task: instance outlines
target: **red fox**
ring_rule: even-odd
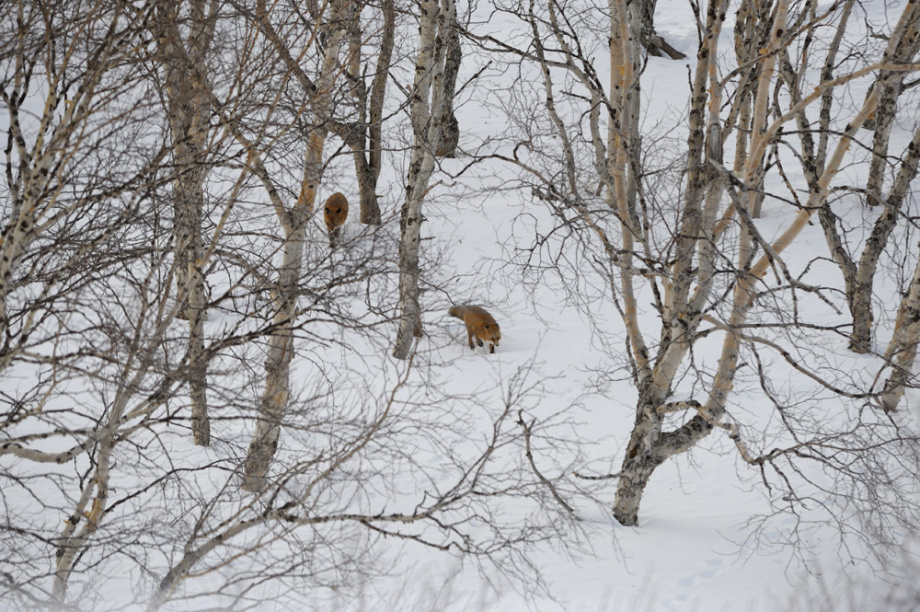
[[[473,339],[475,335],[477,343],[481,348],[485,341],[490,343],[490,353],[494,353],[501,339],[500,327],[492,316],[483,307],[472,305],[460,305],[449,308],[448,314],[464,321],[468,335],[469,347],[475,350]]]
[[[349,205],[345,196],[338,192],[331,195],[326,201],[324,207],[324,221],[329,234],[330,246],[334,247],[340,235],[341,229],[347,219]]]

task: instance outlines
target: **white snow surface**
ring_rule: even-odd
[[[393,538],[372,539],[370,552],[380,571],[347,595],[330,588],[310,586],[302,595],[304,608],[319,611],[561,611],[566,612],[635,611],[762,612],[774,610],[868,610],[901,582],[898,572],[912,573],[911,534],[904,533],[903,560],[894,559],[886,574],[841,540],[832,524],[817,524],[800,533],[800,547],[783,545],[798,522],[793,515],[775,514],[757,469],[743,462],[725,432],[715,431],[690,453],[670,458],[655,472],[643,496],[638,527],[622,527],[611,516],[616,480],[589,485],[598,503],[573,496],[580,531],[536,544],[525,552],[533,567],[513,568],[522,581],[508,578],[487,563]],[[634,419],[636,392],[616,351],[625,351],[620,319],[587,270],[581,280],[595,327],[552,273],[539,277],[522,269],[516,247],[525,248],[552,222],[540,201],[513,181],[517,171],[498,160],[486,160],[454,179],[441,172],[425,206],[425,257],[437,276],[423,295],[426,331],[418,346],[417,381],[430,376],[441,396],[469,394],[478,400],[456,413],[471,419],[469,444],[474,448],[504,407],[502,398],[515,372],[525,371],[524,415],[564,441],[557,454],[548,440],[539,441],[536,462],[548,473],[609,474],[618,471]],[[697,34],[688,5],[680,0],[658,0],[657,31],[690,57],[684,61],[650,58],[643,80],[643,123],[660,135],[681,139]],[[462,149],[468,151],[505,129],[505,121],[489,93],[470,87],[458,109]],[[445,315],[450,301],[485,304],[501,325],[503,339],[495,354],[468,349],[462,323]],[[174,462],[202,463],[231,448],[245,448],[252,425],[235,423],[215,426],[215,447],[202,451],[185,438],[168,438]],[[740,383],[731,399],[749,422],[769,418],[773,408],[749,380]],[[816,221],[794,242],[785,259],[791,266],[827,253],[824,238]],[[827,355],[843,367],[872,377],[879,363],[847,351],[845,338],[825,336]],[[400,202],[405,160],[390,160],[381,181],[384,207],[391,225]],[[350,384],[385,396],[402,364],[369,365],[368,379]],[[428,486],[412,469],[402,474],[397,463],[384,470],[394,487],[413,500]],[[786,204],[768,200],[760,229],[768,238],[781,232],[792,217]],[[113,601],[130,600],[131,581],[103,564],[100,578]],[[858,225],[877,214],[852,201],[840,200],[838,214]],[[316,370],[311,360],[295,359],[293,380],[300,390],[310,389]],[[163,609],[194,610],[225,605],[227,600],[202,598],[171,602]],[[526,502],[511,499],[502,505],[502,520],[511,523],[531,512]],[[719,357],[719,340],[699,345],[696,363],[712,366]],[[811,384],[789,373],[787,379],[773,381],[782,392],[810,392]],[[907,423],[918,416],[919,396],[910,390],[897,417]],[[893,134],[892,151],[902,151],[913,127],[905,118]],[[893,310],[879,316],[878,342],[881,347],[891,333]],[[366,502],[383,512],[412,510],[368,494]],[[259,611],[279,610],[269,581],[263,588]],[[465,60],[460,81],[472,76],[483,59],[473,53]],[[329,363],[352,357],[334,348],[315,352]],[[380,346],[369,343],[354,350],[375,364]],[[470,159],[443,160],[443,170],[457,173]],[[651,330],[654,312],[646,295],[641,307]],[[523,461],[523,448],[505,449],[510,461]],[[452,406],[437,406],[428,418],[453,414]],[[189,590],[204,591],[205,576],[188,581]],[[217,313],[206,324],[214,331],[227,322]],[[346,227],[346,241],[360,232],[353,218]],[[813,274],[839,275],[831,261]],[[288,451],[303,438],[281,434]],[[854,161],[844,173],[857,178],[863,170]],[[202,490],[223,486],[217,474],[212,483],[198,482]],[[484,73],[494,84],[515,76]],[[327,192],[355,188],[344,179]],[[503,29],[500,15],[482,28]],[[731,40],[732,14],[723,32],[726,43]],[[819,398],[819,408],[832,414],[834,406]],[[852,98],[862,100],[861,84],[855,83]],[[348,411],[349,390],[338,397]],[[597,372],[610,372],[609,379],[599,380]],[[418,449],[437,457],[437,448]],[[426,477],[439,481],[435,468]]]

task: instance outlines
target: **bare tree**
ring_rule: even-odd
[[[187,44],[182,16],[158,13],[161,5],[113,2],[0,5],[0,109],[8,119],[5,186],[0,195],[3,228],[3,335],[0,399],[0,547],[0,600],[19,609],[156,609],[184,600],[231,607],[255,606],[267,596],[295,608],[325,588],[347,593],[373,571],[377,542],[395,537],[410,545],[467,554],[536,588],[527,546],[579,528],[565,500],[584,492],[561,479],[566,467],[542,460],[538,452],[558,443],[552,429],[562,420],[529,415],[542,391],[532,364],[473,397],[439,389],[431,383],[456,367],[423,354],[398,362],[388,355],[392,281],[387,275],[397,243],[372,236],[331,252],[310,213],[327,165],[325,129],[337,122],[345,31],[344,4],[311,25],[296,11],[251,12],[249,5],[220,4],[207,63],[188,63],[188,48],[173,47],[178,65],[208,71],[192,84],[208,113],[205,168],[190,158],[180,130],[191,129],[156,89],[165,69],[163,52],[150,37],[153,26],[178,27]],[[201,346],[191,342],[174,289],[180,272],[188,270],[169,205],[185,187],[200,206],[194,267],[206,281]],[[209,449],[191,444],[188,388],[195,363],[208,364]],[[287,61],[280,62],[275,36],[298,56],[315,87],[308,90]],[[502,504],[512,497],[525,505],[525,519],[503,515]],[[258,452],[266,461],[246,472]],[[282,427],[291,443],[276,445]]]
[[[393,0],[382,0],[380,10],[380,40],[373,69],[370,89],[366,84],[366,67],[363,73],[362,49],[370,24],[362,27],[360,7],[356,6],[349,23],[348,36],[348,67],[346,75],[352,85],[356,108],[355,121],[342,120],[335,123],[334,131],[352,148],[359,190],[359,219],[363,224],[381,225],[381,214],[376,192],[377,182],[381,171],[383,155],[383,114],[390,66],[393,61],[393,53],[396,31],[396,8]]]
[[[888,205],[876,220],[869,236],[862,244],[847,244],[847,230],[834,212],[830,202],[826,202],[817,213],[832,256],[843,276],[848,308],[853,319],[849,343],[850,349],[859,353],[872,352],[872,330],[874,318],[872,310],[873,286],[881,257],[899,220],[903,218],[902,207],[910,184],[916,175],[917,153],[914,146],[910,146],[898,165],[899,171],[888,196],[882,195],[883,160],[887,157],[889,135],[904,71],[893,66],[907,63],[916,53],[914,46],[918,40],[916,16],[909,10],[892,35],[899,43],[889,46],[882,59],[890,68],[881,68],[870,90],[879,94],[878,108],[866,121],[876,127],[872,144],[864,144],[872,152],[867,188],[854,190],[864,195],[871,205],[883,201]],[[810,189],[816,188],[818,179],[826,164],[834,90],[828,87],[823,93],[817,122],[810,120],[805,106],[799,104],[797,120],[801,167]],[[831,82],[845,33],[851,25],[852,1],[842,6],[833,36],[825,48],[820,83]],[[807,62],[801,60],[795,68],[787,53],[782,58],[781,78],[795,104],[802,99],[801,84],[807,81]],[[799,22],[806,16],[810,19],[804,26],[812,33],[820,22],[816,6],[812,4],[799,15]],[[822,46],[813,44],[802,53],[805,58],[818,54]],[[802,22],[794,27],[804,27]]]
[[[360,580],[374,574],[372,554],[378,539],[404,540],[412,551],[419,547],[468,554],[473,561],[516,580],[519,568],[535,570],[525,551],[533,544],[578,529],[573,513],[561,506],[553,495],[556,485],[569,497],[577,492],[553,475],[541,479],[521,450],[525,443],[545,449],[553,428],[552,423],[530,423],[526,433],[518,421],[540,392],[531,363],[520,369],[498,390],[496,400],[484,406],[470,397],[446,396],[417,385],[414,359],[385,366],[387,385],[377,389],[370,385],[337,390],[339,405],[319,410],[311,403],[293,402],[292,410],[302,427],[292,435],[304,444],[297,452],[280,453],[282,466],[259,497],[237,500],[229,482],[212,501],[191,512],[176,540],[176,554],[153,593],[147,609],[155,610],[168,601],[194,597],[203,589],[214,588],[197,578],[218,572],[228,557],[245,556],[254,568],[210,577],[226,585],[222,601],[239,605],[261,601],[260,583],[266,575],[273,575],[272,601],[295,605],[305,600],[304,581],[317,591],[322,587],[350,592]],[[495,502],[513,498],[528,501],[529,522],[504,520]],[[419,483],[411,493],[384,500],[380,496],[409,481]],[[332,568],[321,565],[327,556],[337,559],[333,577],[323,578]],[[319,438],[332,443],[307,451]],[[485,411],[493,412],[493,418],[470,418]],[[473,530],[465,517],[479,517]],[[426,363],[424,367],[439,370],[443,364]],[[293,552],[294,567],[283,565]],[[539,590],[539,578],[526,587]],[[517,456],[508,463],[507,451]]]
[[[157,7],[156,26],[159,59],[164,67],[164,83],[176,178],[173,192],[176,254],[181,263],[177,277],[177,299],[183,305],[178,317],[189,321],[189,388],[192,407],[192,429],[195,443],[204,446],[210,445],[210,423],[207,410],[207,363],[205,359],[204,322],[206,315],[203,264],[202,224],[205,206],[204,182],[207,176],[206,161],[210,120],[210,90],[207,80],[207,56],[214,35],[218,5],[217,1],[191,0],[188,4],[187,24],[184,14],[184,3],[171,3]],[[183,27],[188,30],[186,36],[182,34]]]
[[[873,130],[872,156],[866,188],[866,202],[873,206],[883,203],[882,193],[890,136],[900,96],[904,88],[904,72],[881,69],[872,88],[879,88],[879,104],[876,112],[867,123],[866,127]],[[910,64],[920,50],[920,14],[915,13],[903,23],[904,32],[898,36],[898,43],[886,51],[886,59],[893,64]]]
[[[444,116],[445,96],[444,77],[450,37],[456,35],[456,9],[452,0],[422,0],[420,5],[419,46],[409,107],[413,136],[412,159],[409,167],[405,199],[401,210],[399,261],[399,324],[393,354],[399,359],[405,359],[409,356],[414,339],[423,335],[419,297],[419,253],[423,218],[422,207],[435,166],[435,155],[440,145],[442,127],[437,120]]]
[[[735,37],[737,66],[729,65],[719,45],[728,2],[710,2],[701,13],[700,44],[690,86],[686,142],[667,138],[668,149],[680,151],[667,157],[652,135],[640,133],[638,103],[643,61],[638,20],[626,2],[612,0],[607,6],[608,20],[551,3],[545,7],[506,7],[532,34],[520,46],[494,37],[479,38],[484,47],[509,54],[542,80],[542,92],[523,91],[511,99],[509,124],[527,127],[514,135],[513,155],[500,155],[522,170],[521,179],[554,215],[556,223],[538,234],[556,237],[520,250],[526,258],[538,258],[555,246],[551,265],[538,259],[533,272],[543,274],[573,259],[559,274],[572,300],[592,315],[595,304],[612,302],[620,316],[625,352],[611,348],[611,359],[625,367],[637,391],[635,422],[622,459],[612,514],[624,525],[637,525],[642,492],[658,465],[693,448],[715,431],[725,431],[743,460],[759,473],[780,508],[797,512],[809,486],[852,504],[884,493],[897,501],[881,509],[869,503],[860,507],[865,536],[880,559],[893,539],[889,521],[915,525],[920,515],[900,479],[911,473],[915,453],[905,451],[916,439],[897,424],[864,409],[881,398],[872,380],[827,364],[820,337],[837,335],[837,325],[822,322],[817,312],[836,313],[835,290],[825,281],[807,282],[812,263],[790,262],[783,257],[834,189],[841,165],[862,124],[877,110],[879,95],[873,92],[839,127],[826,123],[820,132],[828,147],[819,164],[807,151],[811,172],[804,187],[791,184],[782,169],[792,156],[782,156],[783,132],[793,121],[803,125],[803,111],[843,87],[885,68],[898,75],[917,67],[891,60],[913,17],[914,3],[909,3],[892,29],[884,53],[839,75],[790,72],[790,66],[807,66],[815,24],[847,19],[850,4],[822,11],[811,4],[794,7],[783,1],[765,6],[747,3]],[[847,413],[834,423],[820,421],[821,404],[779,392],[771,381],[773,371],[808,381],[817,396],[847,402]],[[782,210],[782,202],[794,203],[782,232],[767,240],[753,214],[762,201]],[[773,406],[782,425],[775,430],[733,398],[739,388]],[[603,81],[591,55],[609,40],[610,82]],[[896,345],[889,350],[900,374],[909,372],[912,354]],[[701,363],[696,351],[712,341],[722,345],[716,363]],[[733,131],[738,132],[733,168],[725,167],[723,151]],[[911,346],[913,312],[907,299],[900,327]],[[830,28],[829,59],[835,52],[842,26]],[[597,334],[612,338],[619,333],[595,322]],[[867,467],[858,476],[847,467],[849,460]],[[581,295],[600,278],[603,292]],[[781,98],[774,93],[783,81],[792,95]],[[823,475],[811,481],[805,463]],[[524,121],[521,113],[532,113],[543,120]],[[680,182],[672,170],[683,166]],[[598,276],[582,281],[589,269]],[[809,194],[799,202],[799,189]]]
[[[344,32],[345,40],[339,42],[340,48],[347,43],[347,50],[342,58],[330,58],[330,71],[335,73],[335,90],[323,91],[299,62],[300,55],[290,49],[283,32],[278,32],[269,17],[271,13],[263,3],[257,5],[256,14],[250,16],[261,25],[264,34],[277,52],[279,58],[311,99],[328,98],[326,102],[330,112],[324,123],[324,131],[333,133],[351,149],[358,181],[359,197],[359,218],[362,223],[376,226],[382,222],[376,190],[383,157],[382,135],[387,85],[392,58],[396,28],[396,9],[394,1],[387,0],[382,2],[379,20],[362,21],[363,2],[351,2],[337,9],[335,26]],[[373,65],[362,63],[364,44],[373,36],[373,27],[379,28],[379,44]],[[311,28],[324,39],[329,35],[315,30],[316,24],[329,20],[328,12],[330,8],[325,5],[309,4],[310,16],[314,22]],[[310,48],[319,42],[311,39],[300,43]],[[368,69],[372,75],[370,89],[366,82]]]
[[[296,203],[289,208],[279,200],[273,201],[284,236],[283,258],[273,292],[274,331],[270,344],[265,366],[267,376],[259,410],[258,421],[246,460],[244,488],[251,491],[260,491],[265,487],[266,475],[278,445],[280,425],[290,395],[290,367],[294,352],[293,330],[306,236],[324,169],[324,152],[332,111],[332,94],[338,71],[338,56],[345,39],[347,2],[336,2],[331,5],[327,15],[322,15],[314,30],[306,33],[312,43],[320,33],[326,40],[316,84],[312,86],[310,103],[313,117],[309,125],[300,191]],[[287,54],[287,48],[274,30],[265,3],[260,1],[257,8],[258,23],[274,46]]]

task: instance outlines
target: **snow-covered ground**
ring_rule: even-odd
[[[638,527],[621,527],[611,515],[616,480],[582,481],[573,473],[610,474],[618,471],[635,417],[636,392],[616,350],[626,351],[618,315],[587,268],[578,280],[522,268],[522,254],[552,223],[548,212],[531,193],[514,182],[517,170],[496,159],[482,161],[453,180],[447,174],[461,171],[479,145],[502,134],[508,124],[494,95],[515,71],[491,69],[482,73],[483,90],[474,84],[464,91],[457,112],[465,155],[445,162],[425,208],[424,255],[431,271],[423,295],[426,331],[409,382],[432,388],[394,411],[397,422],[424,428],[426,419],[448,419],[444,435],[469,430],[468,440],[443,438],[446,448],[437,448],[431,437],[420,438],[419,447],[386,450],[393,463],[368,477],[371,484],[350,489],[364,509],[403,510],[398,504],[454,477],[439,473],[437,460],[476,451],[505,406],[503,401],[517,375],[522,392],[513,409],[535,425],[535,463],[553,478],[565,472],[577,521],[573,527],[526,549],[527,565],[506,568],[510,578],[491,565],[395,538],[368,539],[375,568],[354,593],[305,582],[299,598],[285,590],[283,605],[271,599],[272,583],[261,586],[259,612],[286,609],[295,598],[314,611],[384,612],[537,611],[670,611],[873,610],[895,586],[911,597],[917,567],[909,554],[912,534],[904,533],[904,559],[893,559],[888,574],[877,573],[878,565],[862,561],[858,541],[841,539],[832,523],[809,524],[790,514],[776,513],[757,469],[743,462],[725,433],[717,430],[690,453],[673,457],[656,470],[644,494]],[[403,366],[378,355],[387,338],[364,336],[347,352],[334,347],[310,349],[310,359],[294,359],[295,392],[307,393],[320,371],[318,387],[340,385],[333,412],[344,421],[364,409],[360,393],[376,394],[379,411]],[[643,78],[643,121],[658,137],[684,138],[689,66],[693,66],[697,35],[689,5],[681,0],[658,0],[657,30],[690,59],[682,61],[651,58]],[[215,423],[215,445],[206,451],[192,446],[190,440],[161,435],[175,463],[195,465],[245,450],[252,423]],[[487,306],[502,327],[502,341],[495,354],[469,350],[462,324],[445,313],[451,302],[475,302]],[[407,160],[392,154],[381,181],[385,213],[393,229]],[[803,231],[785,258],[792,266],[826,256],[827,246],[817,221]],[[869,374],[878,361],[848,353],[845,338],[822,338],[841,369]],[[754,382],[742,379],[736,389],[738,408],[752,422],[774,409],[753,391]],[[779,234],[791,218],[788,206],[768,199],[760,230],[768,238]],[[889,338],[894,316],[893,282],[879,282],[878,292],[888,292],[888,311],[877,313],[879,347]],[[131,580],[103,563],[107,591],[128,602]],[[511,498],[499,505],[499,521],[511,523],[533,511],[529,501]],[[837,213],[857,228],[879,214],[843,199]],[[308,426],[301,432],[282,435],[282,450],[312,452]],[[167,603],[166,609],[197,610],[225,604],[226,600],[204,598]],[[902,151],[914,126],[902,113],[892,139],[892,151]],[[696,363],[711,366],[718,359],[720,343],[704,342],[696,349]],[[920,395],[910,391],[898,417],[907,425],[919,415]],[[809,392],[810,387],[791,374],[775,383],[780,392]],[[361,366],[336,362],[365,356],[368,379],[347,381],[337,372],[358,373]],[[404,492],[405,500],[375,499],[374,478],[391,479],[381,490]],[[486,64],[481,54],[470,52],[461,74],[461,83]],[[516,27],[499,14],[477,27],[498,32]],[[206,324],[213,334],[234,321],[214,312]],[[214,474],[213,482],[197,482],[202,499],[225,484]],[[812,274],[840,275],[827,259],[813,266]],[[189,592],[208,592],[205,576],[189,580]],[[856,182],[865,169],[852,161],[843,174]],[[360,243],[358,223],[350,219],[345,238]],[[324,333],[348,346],[347,331],[331,328]],[[524,448],[501,449],[510,462],[522,460]],[[581,307],[570,299],[572,285],[584,289]],[[430,470],[419,469],[412,454],[431,460]],[[861,101],[866,82],[853,84],[853,98]],[[724,29],[725,49],[732,36],[732,14]],[[355,188],[345,179],[327,192]],[[246,559],[228,561],[226,568],[238,571]],[[412,441],[410,433],[398,431],[391,440]],[[643,304],[650,329],[654,310]],[[405,453],[407,470],[400,472],[399,454]],[[334,487],[318,495],[339,496]],[[326,245],[316,226],[317,244]],[[412,421],[416,402],[419,422]]]
[[[848,558],[832,525],[815,525],[797,548],[783,545],[797,524],[795,517],[778,515],[756,521],[772,514],[758,471],[742,462],[726,435],[715,433],[689,454],[672,458],[656,471],[643,497],[638,528],[622,528],[610,516],[615,480],[597,492],[607,505],[576,508],[585,524],[583,552],[573,554],[557,541],[539,545],[531,556],[550,592],[527,598],[510,585],[489,586],[491,580],[460,559],[411,549],[394,570],[392,579],[376,584],[360,602],[335,601],[326,609],[415,610],[454,610],[677,611],[862,610],[912,607],[896,597],[910,597],[913,563],[906,552],[904,560],[892,560],[893,576],[877,575],[870,566]],[[432,315],[436,331],[424,339],[420,348],[457,356],[455,384],[462,388],[465,380],[501,379],[533,358],[544,380],[537,413],[550,415],[569,406],[574,425],[571,431],[595,473],[617,472],[634,417],[636,392],[625,375],[598,390],[591,387],[594,370],[612,364],[582,313],[566,301],[564,293],[551,273],[534,284],[518,266],[505,264],[514,258],[514,246],[526,247],[549,222],[538,200],[525,191],[503,191],[512,170],[493,163],[472,171],[485,184],[482,192],[468,186],[477,179],[460,179],[472,193],[467,199],[435,198],[427,211],[426,232],[440,248],[446,249],[443,277],[456,279],[449,298],[487,303],[502,325],[503,342],[495,355],[474,354],[466,348],[460,323]],[[659,0],[657,11],[657,30],[690,58],[685,61],[651,58],[643,78],[644,121],[659,133],[679,139],[686,132],[682,117],[689,97],[688,68],[694,65],[697,32],[688,6],[678,0]],[[494,109],[478,103],[475,96],[457,112],[465,131],[460,146],[469,146],[502,130],[504,120]],[[826,255],[827,247],[817,220],[798,239],[786,256],[786,262],[809,262]],[[788,207],[769,201],[759,228],[769,238],[781,232],[791,218]],[[844,199],[835,211],[854,226],[870,226],[877,213]],[[850,354],[842,337],[830,348],[846,367],[868,372],[877,363]],[[902,151],[920,114],[902,113],[891,151]],[[593,311],[613,330],[620,324],[610,307]],[[880,347],[889,339],[892,312],[878,329]],[[865,170],[851,164],[840,182],[854,181]],[[711,354],[696,354],[700,363],[713,364],[720,346],[714,343]],[[724,27],[725,49],[730,49],[733,14]],[[916,415],[916,393],[908,392],[907,413]],[[816,273],[840,276],[831,261]],[[751,412],[771,412],[764,398],[762,406],[749,406]],[[860,99],[866,82],[855,84],[853,98]],[[461,167],[462,159],[444,162],[448,171]],[[859,17],[880,17],[870,9]],[[791,374],[788,389],[799,384]],[[907,552],[911,535],[904,534]],[[894,590],[894,600],[882,600]]]

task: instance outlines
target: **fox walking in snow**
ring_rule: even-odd
[[[328,232],[331,247],[335,247],[341,231],[347,217],[349,205],[346,197],[341,193],[338,192],[331,195],[326,201],[324,207],[324,221]]]
[[[473,305],[451,306],[448,315],[461,319],[465,324],[468,335],[468,340],[470,348],[475,350],[473,336],[481,348],[485,342],[490,342],[490,353],[495,353],[495,347],[499,345],[501,335],[499,326],[493,317],[482,307]]]

